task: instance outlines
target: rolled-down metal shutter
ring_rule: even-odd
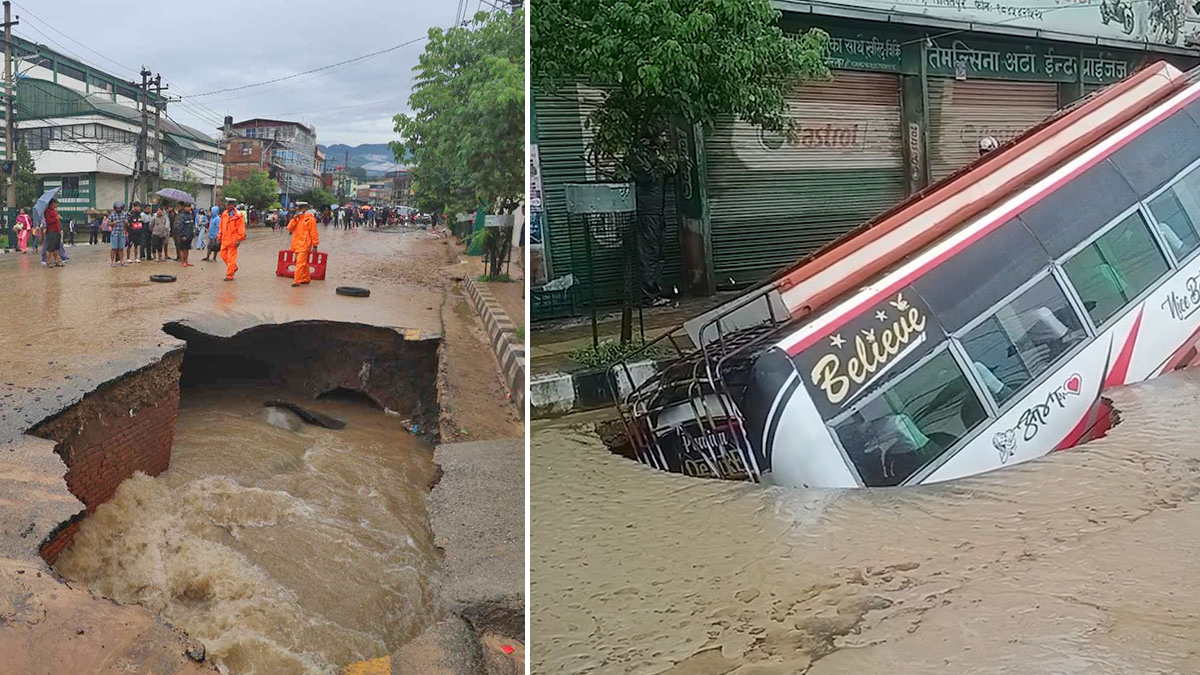
[[[930,133],[928,149],[931,179],[936,182],[978,159],[979,140],[990,135],[1003,144],[1055,113],[1058,103],[1058,87],[1053,82],[1024,82],[993,80],[957,80],[942,78],[931,78],[928,83]]]
[[[582,227],[572,228],[566,211],[565,184],[609,180],[606,172],[611,167],[602,167],[600,172],[585,159],[585,152],[593,134],[585,125],[586,116],[602,101],[602,90],[580,85],[564,88],[554,92],[535,92],[533,103],[537,114],[539,157],[542,175],[546,224],[545,239],[548,247],[552,274],[555,279],[572,273],[579,284],[578,309],[584,309],[591,296],[587,284],[591,283],[590,273],[594,273],[597,305],[612,305],[621,303],[625,287],[623,278],[625,261],[620,248],[594,247],[592,259],[588,258]],[[664,259],[664,283],[668,288],[680,285],[681,263],[678,223],[673,186],[669,180],[666,191],[665,220],[662,247]]]
[[[765,278],[893,205],[905,196],[899,81],[896,75],[835,70],[832,80],[803,83],[789,99],[790,112],[799,125],[797,135],[789,141],[731,117],[718,120],[706,140],[709,196],[715,278],[719,286],[751,284]]]
[[[543,184],[543,196],[546,222],[543,235],[553,277],[564,276],[571,272],[571,250],[565,202],[564,184],[587,181],[587,175],[580,117],[580,107],[572,89],[548,93],[535,91],[532,102],[537,116],[539,161]]]

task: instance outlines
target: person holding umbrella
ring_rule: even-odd
[[[297,202],[298,211],[296,215],[290,219],[287,225],[288,231],[292,233],[290,248],[295,253],[295,266],[293,287],[305,285],[311,282],[308,260],[310,250],[315,251],[319,243],[319,235],[314,215],[308,208],[308,203],[304,201]]]

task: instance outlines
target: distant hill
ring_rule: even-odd
[[[386,143],[364,144],[356,146],[350,146],[343,144],[336,144],[328,146],[317,145],[325,154],[327,159],[341,163],[348,152],[350,168],[362,168],[366,171],[368,176],[377,176],[398,166],[392,152]]]

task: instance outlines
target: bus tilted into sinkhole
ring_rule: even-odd
[[[743,479],[800,487],[881,487],[945,481],[1019,463],[1101,436],[1110,424],[1105,389],[1157,376],[1195,361],[1200,330],[1200,70],[1185,73],[1161,62],[1072,106],[1011,142],[776,276],[766,284],[667,333],[679,356],[642,383],[625,363],[614,367],[618,402],[630,444],[639,460],[658,468],[696,476]]]

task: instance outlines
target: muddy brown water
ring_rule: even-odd
[[[122,483],[115,497],[84,522],[72,548],[63,555],[56,568],[68,581],[84,583],[95,594],[147,607],[206,644],[210,658],[225,672],[243,675],[334,673],[351,661],[382,656],[418,635],[435,617],[431,580],[437,560],[424,502],[435,470],[430,448],[409,434],[402,421],[356,401],[301,401],[304,405],[347,421],[347,427],[336,432],[300,423],[288,413],[262,408],[263,400],[288,397],[268,388],[236,388],[223,391],[185,391],[181,403],[170,470],[155,479],[140,474]]]
[[[1008,469],[947,484],[887,490],[812,491],[707,481],[660,473],[608,453],[590,431],[561,422],[534,425],[531,452],[531,660],[533,673],[669,673],[673,675],[791,675],[801,673],[1200,673],[1200,422],[1200,372],[1183,372],[1113,393],[1124,422],[1101,441]]]

